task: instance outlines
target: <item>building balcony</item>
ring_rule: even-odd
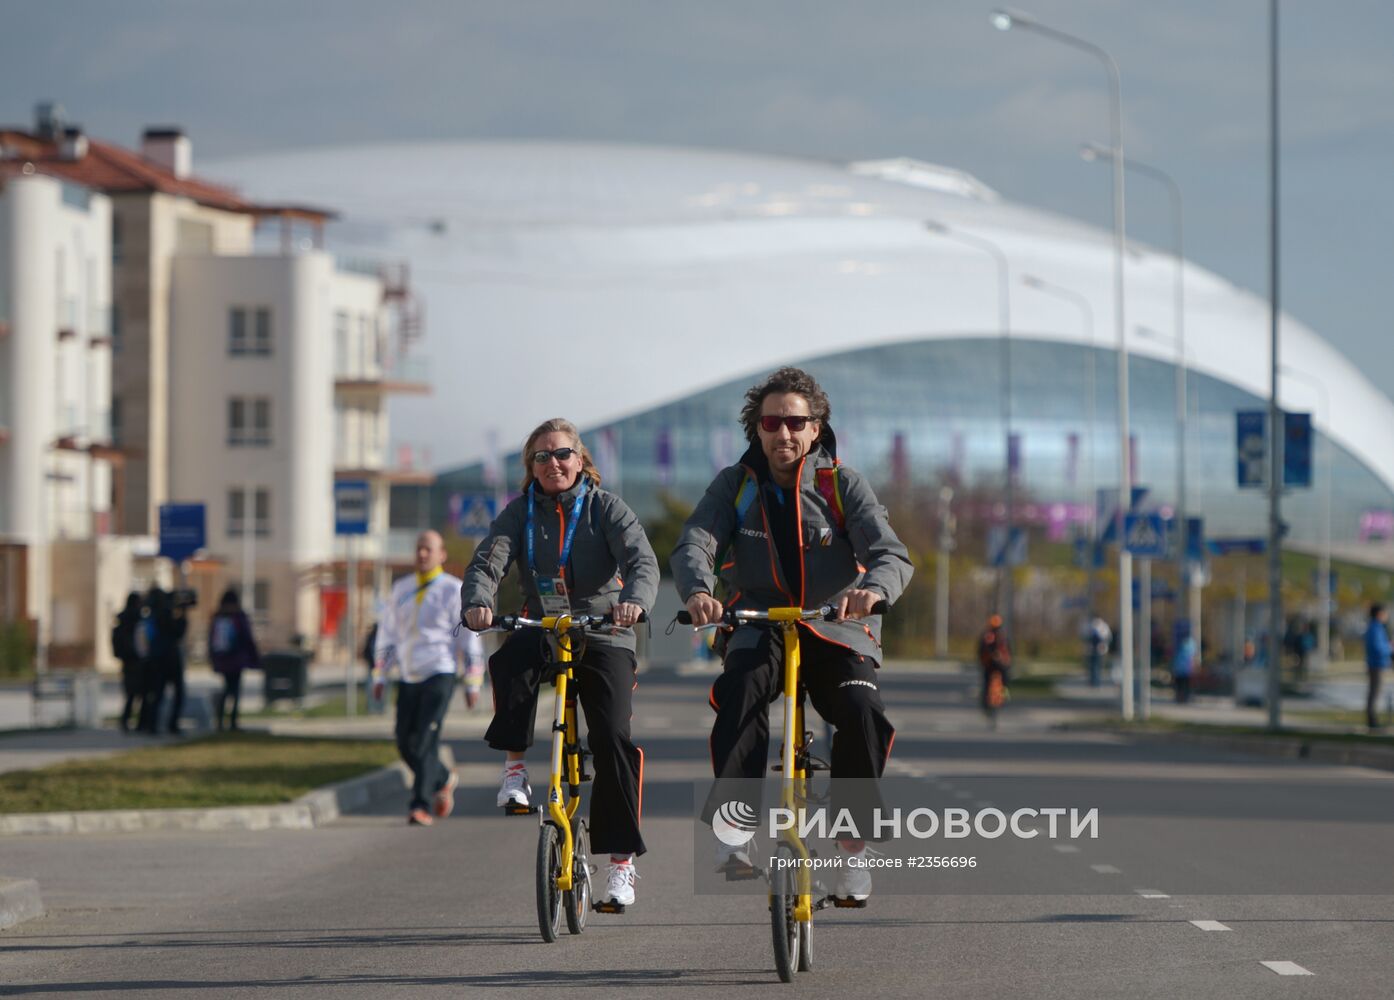
[[[385,394],[389,393],[427,395],[433,391],[429,379],[429,364],[425,358],[398,358],[382,366],[368,365],[336,365],[335,386],[336,392],[367,394]]]
[[[433,484],[436,478],[434,473],[424,469],[400,468],[367,468],[343,466],[334,468],[335,481],[366,480],[370,482],[381,482],[389,485],[405,485],[428,486]]]

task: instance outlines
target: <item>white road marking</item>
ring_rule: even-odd
[[[1210,920],[1193,920],[1189,922],[1197,928],[1203,931],[1229,931],[1233,929],[1218,921]]]
[[[1064,854],[1074,854],[1080,852],[1080,848],[1073,845],[1053,845],[1053,849],[1058,852]]]
[[[1121,874],[1121,870],[1113,865],[1103,864],[1095,864],[1090,867],[1098,873],[1108,875]]]
[[[1295,976],[1314,975],[1310,971],[1291,961],[1261,961],[1261,965],[1280,975],[1289,976]]]
[[[1155,889],[1136,889],[1135,892],[1144,899],[1171,899],[1169,895]]]

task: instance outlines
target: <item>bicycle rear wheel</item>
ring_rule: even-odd
[[[592,889],[590,877],[588,833],[584,821],[576,820],[573,829],[573,865],[572,888],[564,892],[563,899],[568,931],[574,935],[583,933],[592,901]]]
[[[538,842],[536,861],[536,898],[539,929],[544,941],[548,943],[555,942],[558,935],[562,910],[561,894],[556,885],[561,869],[562,838],[558,829],[551,821],[541,824]]]
[[[792,851],[782,845],[777,854],[776,863],[770,874],[771,885],[770,908],[772,939],[776,970],[782,982],[792,982],[799,963],[800,941],[800,926],[794,917],[794,910],[797,900],[797,879],[792,868],[781,865],[779,861],[790,861],[793,857]]]

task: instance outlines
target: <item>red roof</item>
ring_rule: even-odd
[[[246,200],[234,189],[189,177],[180,178],[167,168],[132,151],[110,143],[89,139],[85,155],[79,159],[63,159],[57,142],[40,138],[21,130],[0,128],[0,175],[23,174],[25,164],[32,164],[33,170],[110,194],[156,191],[189,198],[203,205],[228,211],[259,215],[268,213],[268,206],[260,206]]]

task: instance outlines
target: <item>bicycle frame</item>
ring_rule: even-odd
[[[541,618],[541,628],[554,634],[557,639],[559,669],[555,677],[555,702],[550,776],[548,798],[548,816],[560,830],[563,839],[562,870],[556,881],[558,890],[567,891],[573,888],[574,864],[574,845],[572,833],[572,820],[580,805],[581,761],[574,695],[568,698],[568,690],[574,679],[571,637],[572,616],[564,616]],[[564,800],[561,787],[564,771],[570,795]]]
[[[768,613],[768,621],[780,623],[784,649],[784,738],[782,752],[781,804],[784,808],[797,811],[806,790],[807,770],[799,765],[801,761],[800,751],[804,732],[804,708],[799,691],[801,660],[797,623],[808,616],[802,608],[771,608]],[[813,911],[811,870],[808,850],[793,826],[781,832],[781,840],[787,843],[800,861],[798,868],[798,896],[794,911],[794,919],[803,924],[811,920]]]

